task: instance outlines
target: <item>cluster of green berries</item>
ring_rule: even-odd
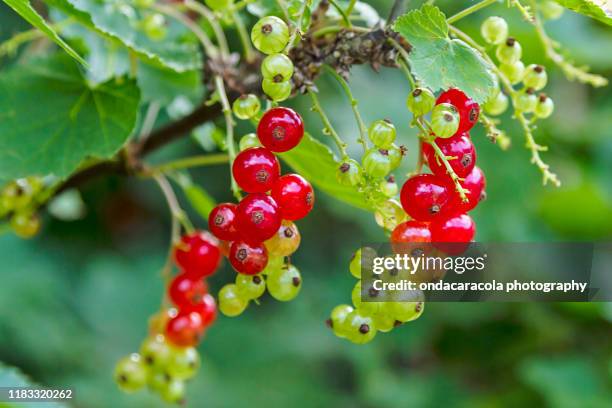
[[[28,177],[9,182],[0,192],[0,219],[5,218],[9,219],[10,225],[15,234],[21,238],[27,239],[36,235],[40,229],[41,225],[41,221],[37,211],[38,207],[42,204],[42,199],[41,194],[44,190],[44,184],[43,179],[36,177]]]
[[[554,101],[544,93],[536,93],[544,88],[548,80],[546,70],[542,65],[532,64],[527,66],[521,61],[522,53],[522,48],[519,42],[514,38],[509,36],[508,24],[503,18],[493,16],[486,19],[481,26],[481,33],[486,42],[496,46],[496,56],[499,62],[499,69],[512,85],[522,85],[514,94],[512,102],[515,110],[522,113],[532,114],[539,119],[547,118],[554,112]],[[495,116],[504,113],[509,105],[509,98],[497,87],[483,106],[486,113]]]
[[[272,101],[277,102],[285,100],[290,96],[293,87],[291,80],[293,75],[294,67],[293,62],[283,51],[288,44],[290,36],[287,24],[279,18],[274,16],[267,16],[260,19],[253,27],[251,33],[251,39],[254,45],[258,50],[267,55],[262,62],[261,67],[261,71],[263,79],[262,84],[262,88],[265,93]]]

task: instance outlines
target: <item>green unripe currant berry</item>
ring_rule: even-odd
[[[152,40],[156,41],[160,41],[164,39],[167,34],[166,21],[164,15],[157,13],[147,15],[143,20],[142,23],[143,30],[147,36]]]
[[[525,87],[532,88],[536,90],[536,91],[544,88],[547,82],[547,74],[545,68],[541,65],[536,64],[532,64],[527,66],[523,79],[523,83]]]
[[[378,149],[374,148],[368,150],[365,154],[363,158],[363,166],[366,173],[373,177],[377,178],[386,176],[391,170],[391,162],[389,157],[388,150],[384,149]]]
[[[517,84],[523,79],[525,71],[525,64],[519,60],[509,64],[501,63],[499,67],[501,72],[507,77],[511,84]]]
[[[266,266],[266,268],[262,271],[262,275],[269,275],[272,271],[277,270],[283,267],[285,262],[284,261],[284,257],[280,256],[269,256],[268,263]]]
[[[260,19],[253,27],[251,33],[251,39],[254,45],[257,49],[265,54],[279,53],[285,48],[288,43],[290,35],[287,24],[279,18],[274,16],[267,16]]]
[[[432,112],[431,119],[431,126],[432,130],[437,137],[444,138],[449,138],[457,132],[459,125],[460,118],[456,109],[453,105],[446,103],[440,103],[435,106]]]
[[[363,172],[361,167],[356,161],[352,159],[348,159],[339,166],[336,174],[338,182],[343,185],[350,186],[355,186],[361,182],[363,178]]]
[[[289,301],[295,298],[301,290],[302,278],[298,269],[293,265],[287,265],[279,269],[273,271],[268,275],[267,284],[268,291],[272,297],[280,301]]]
[[[205,4],[211,9],[215,11],[220,11],[228,9],[233,2],[233,0],[204,0]]]
[[[347,315],[346,320],[347,323],[345,327],[347,331],[346,338],[352,342],[358,344],[364,344],[372,341],[376,334],[377,329],[372,318],[362,314],[360,310],[356,309]]]
[[[261,144],[256,134],[254,133],[249,133],[241,138],[239,142],[239,147],[240,151],[242,151],[252,147],[261,147]]]
[[[379,187],[381,192],[387,197],[393,197],[397,195],[399,188],[397,184],[393,175],[391,175],[385,179],[383,179],[380,183]]]
[[[148,388],[151,390],[159,393],[159,392],[167,387],[167,385],[172,379],[169,374],[163,371],[149,370],[148,374],[147,383]]]
[[[520,44],[515,38],[509,37],[506,41],[499,45],[496,50],[496,55],[499,61],[506,64],[511,64],[521,59],[522,53],[522,48]]]
[[[508,97],[502,92],[498,90],[497,94],[491,98],[485,103],[483,107],[486,113],[490,115],[495,116],[500,115],[505,112],[508,107],[509,103]]]
[[[292,91],[292,85],[290,81],[280,82],[274,82],[274,80],[267,79],[263,79],[262,84],[262,88],[266,94],[272,101],[279,102],[286,100],[290,95]]]
[[[196,373],[200,366],[200,357],[196,348],[192,347],[184,347],[178,348],[172,347],[170,357],[167,366],[164,368],[171,378],[181,380],[187,380],[193,377]]]
[[[484,39],[487,43],[496,45],[500,44],[506,40],[508,35],[508,24],[503,18],[495,16],[491,16],[484,21],[481,26],[481,34]]]
[[[377,147],[382,148],[389,148],[394,141],[396,137],[396,128],[390,121],[385,119],[386,120],[378,120],[372,123],[368,131],[368,135],[370,139]]]
[[[388,149],[387,148],[391,166],[391,170],[394,170],[400,166],[403,158],[405,154],[406,150],[405,146],[398,146],[393,143]]]
[[[34,237],[39,231],[41,226],[41,222],[39,217],[36,213],[24,212],[16,212],[11,218],[10,224],[15,234],[19,237],[23,239],[28,239]]]
[[[367,301],[362,301],[362,284],[361,280],[356,283],[351,294],[351,299],[354,306],[362,315],[372,316],[378,312],[383,302],[379,302],[375,301],[375,300],[379,292],[372,288],[366,293],[363,294],[363,299],[370,299]]]
[[[232,109],[235,116],[239,119],[245,120],[250,119],[254,117],[259,113],[261,106],[260,102],[256,95],[252,94],[248,94],[246,95],[242,95],[233,102]]]
[[[261,70],[263,78],[272,80],[275,82],[284,82],[290,80],[294,71],[294,65],[290,58],[281,53],[276,53],[268,56],[264,59],[261,66]]]
[[[543,15],[546,19],[553,20],[560,18],[564,11],[564,7],[554,1],[550,0],[546,0],[540,3],[539,2],[539,7]]]
[[[547,118],[553,113],[554,109],[554,103],[552,99],[543,93],[538,96],[538,101],[535,108],[534,113],[538,118],[543,119]]]
[[[357,279],[361,279],[363,270],[366,274],[372,274],[374,259],[377,255],[376,251],[372,248],[368,247],[364,247],[358,249],[354,254],[349,265],[349,270],[352,275]]]
[[[407,106],[410,111],[416,116],[421,116],[427,113],[432,110],[435,104],[436,99],[434,94],[427,88],[415,88],[409,95],[407,99]]]
[[[513,102],[515,110],[525,113],[529,113],[533,112],[537,104],[538,98],[533,88],[527,88],[518,92],[515,97]]]
[[[345,331],[345,321],[347,316],[354,310],[352,306],[343,304],[337,306],[332,309],[328,323],[331,328],[336,336],[341,338],[345,338],[347,334]]]
[[[266,284],[263,276],[259,275],[253,275],[237,274],[235,283],[238,291],[242,297],[251,300],[256,299],[260,297],[264,294],[266,288]]]
[[[140,354],[145,364],[149,367],[156,369],[160,369],[166,366],[170,358],[172,351],[170,347],[165,340],[164,335],[157,335],[145,339],[140,348]]]
[[[241,296],[235,284],[227,284],[222,287],[218,294],[219,310],[225,315],[231,317],[237,316],[241,314],[246,308],[248,304],[248,300]]]
[[[423,312],[424,308],[424,302],[421,300],[413,302],[391,302],[386,305],[389,313],[394,319],[400,322],[404,323],[410,321],[415,320],[420,317]]]
[[[147,381],[147,370],[139,354],[134,353],[120,360],[115,367],[114,378],[119,387],[126,392],[134,392],[143,388]]]
[[[176,379],[172,379],[164,385],[166,386],[159,390],[159,394],[162,399],[167,402],[177,404],[181,403],[185,398],[186,387],[184,381]]]
[[[381,311],[381,312],[377,313],[373,316],[372,316],[376,329],[381,332],[388,332],[392,330],[396,325],[396,320],[386,313]],[[383,307],[387,304],[383,303]]]

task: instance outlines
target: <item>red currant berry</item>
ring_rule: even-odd
[[[257,134],[262,145],[274,152],[284,152],[290,150],[299,144],[304,134],[304,126],[301,116],[292,109],[283,107],[278,107],[269,110],[264,114],[259,123],[257,130]]]
[[[221,256],[217,241],[209,232],[198,231],[182,237],[180,242],[174,247],[174,258],[177,264],[185,273],[195,277],[206,277],[212,275],[218,267],[221,260]]]
[[[407,214],[417,221],[431,221],[444,210],[447,203],[450,197],[450,193],[444,180],[430,174],[421,174],[409,178],[403,185],[400,195],[401,204]]]
[[[422,243],[427,243],[431,242],[431,234],[428,223],[411,220],[399,224],[393,231],[390,238],[391,245],[395,253],[415,255],[414,251],[417,250],[425,251],[431,245],[419,245]]]
[[[456,134],[460,134],[469,131],[475,124],[478,120],[480,109],[479,105],[460,90],[455,88],[452,88],[440,94],[435,104],[445,103],[449,103],[456,107],[460,115],[460,120],[459,127]]]
[[[468,133],[458,134],[448,139],[436,138],[434,141],[446,157],[452,157],[447,160],[457,175],[462,178],[467,176],[471,172],[475,165],[476,159],[476,153],[475,148],[470,138]],[[423,152],[429,167],[434,174],[442,178],[448,175],[445,165],[438,159],[432,146],[428,143],[423,142]]]
[[[212,210],[209,216],[209,229],[219,240],[230,241],[238,238],[238,232],[235,225],[236,211],[236,205],[232,203],[221,203]]]
[[[197,345],[202,335],[203,335],[204,327],[201,315],[197,312],[185,311],[180,311],[177,315],[171,318],[166,325],[165,334],[169,342],[178,347],[189,347]]]
[[[462,254],[473,239],[475,234],[475,224],[470,216],[463,214],[442,218],[434,221],[430,224],[433,245],[448,254],[453,255]]]
[[[474,209],[478,204],[481,201],[485,198],[486,194],[485,195],[486,180],[483,172],[479,167],[475,167],[465,178],[460,184],[467,190],[466,197],[469,201],[463,203],[458,193],[455,193],[449,203],[448,210],[450,214],[458,214],[465,213]],[[448,188],[454,191],[454,184]]]
[[[277,231],[281,224],[281,217],[278,205],[274,199],[267,195],[259,193],[249,195],[240,201],[237,207],[237,224],[240,235],[243,239],[250,243],[260,243],[272,237]]]
[[[297,174],[289,174],[280,177],[273,187],[271,194],[273,198],[280,208],[282,218],[286,220],[298,220],[304,218],[313,208],[315,199],[313,189],[309,182],[301,176]]]
[[[183,309],[191,307],[200,302],[202,298],[207,292],[207,287],[204,281],[201,279],[183,273],[176,276],[172,281],[168,289],[168,294],[171,300],[179,309]]]
[[[207,293],[200,298],[198,303],[185,309],[189,311],[198,313],[202,320],[202,324],[204,328],[208,327],[216,320],[217,312],[217,308],[215,300],[213,296]]]
[[[264,270],[268,262],[268,255],[265,246],[262,244],[251,245],[243,241],[236,241],[231,244],[230,251],[229,260],[231,264],[237,272],[248,275],[254,275],[259,273]]]
[[[249,193],[266,192],[270,190],[280,174],[280,166],[277,158],[270,150],[260,147],[253,147],[240,152],[234,161],[232,168],[232,173],[234,178],[241,189]]]

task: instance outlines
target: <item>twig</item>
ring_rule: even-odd
[[[312,110],[319,114],[324,125],[324,133],[331,135],[340,151],[344,161],[348,157],[347,150],[346,152],[347,147],[346,143],[342,141],[342,140],[336,131],[333,127],[327,116],[323,110],[321,106],[318,98],[316,94],[312,88],[308,88],[308,93],[312,99],[313,105]]]
[[[151,168],[151,172],[164,173],[170,171],[188,168],[221,164],[227,163],[229,160],[229,155],[222,153],[219,154],[201,155],[189,157],[176,160],[155,166]]]

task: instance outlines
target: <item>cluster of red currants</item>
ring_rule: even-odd
[[[436,107],[444,105],[443,109],[455,110],[458,115],[458,124],[454,133],[445,138],[437,137],[432,142],[422,141],[422,147],[424,158],[433,174],[419,174],[408,179],[402,187],[400,196],[402,207],[412,219],[398,225],[391,234],[391,243],[415,242],[430,242],[439,248],[449,249],[448,243],[466,243],[473,240],[475,233],[475,223],[467,213],[476,207],[485,196],[485,178],[481,169],[476,166],[476,152],[470,137],[469,131],[478,120],[480,109],[479,105],[459,90],[453,88],[442,93],[436,100]],[[464,190],[465,199],[462,198],[446,164],[457,175],[457,180]],[[447,164],[440,160],[439,151],[446,158]],[[447,119],[452,122],[452,113]]]

